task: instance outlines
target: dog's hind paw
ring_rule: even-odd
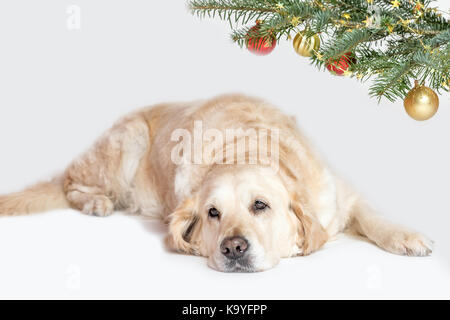
[[[113,202],[108,198],[109,197],[96,195],[97,196],[93,196],[91,200],[87,201],[84,205],[82,210],[85,214],[103,217],[107,216],[113,213],[114,209],[114,205]]]

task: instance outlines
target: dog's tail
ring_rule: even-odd
[[[69,207],[69,204],[66,198],[63,188],[63,178],[59,176],[47,182],[42,182],[21,191],[5,195],[0,195],[0,216],[5,215],[15,215],[39,212],[65,208]]]

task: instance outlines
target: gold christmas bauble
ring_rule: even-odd
[[[439,104],[439,99],[437,95],[433,90],[428,87],[419,84],[417,80],[415,82],[415,86],[407,95],[404,101],[404,106],[406,111],[410,117],[418,121],[422,121],[430,119],[437,112]]]
[[[293,42],[293,46],[296,52],[300,55],[305,57],[309,57],[313,55],[313,53],[318,51],[320,47],[320,39],[319,37],[316,33],[312,36],[308,37],[305,35],[305,31],[301,31],[295,36]]]

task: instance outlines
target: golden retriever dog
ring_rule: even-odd
[[[107,216],[117,210],[161,219],[168,224],[167,246],[174,251],[207,257],[209,267],[226,272],[256,272],[274,267],[281,258],[311,254],[341,232],[355,233],[365,237],[383,249],[396,254],[415,256],[425,256],[431,254],[432,242],[424,236],[392,223],[375,214],[364,202],[359,195],[350,189],[319,160],[297,127],[295,120],[263,101],[242,95],[226,95],[203,101],[156,105],[128,115],[117,123],[96,142],[94,146],[68,166],[65,172],[48,182],[43,182],[17,193],[0,196],[0,215],[10,215],[64,208],[75,208],[89,215]]]

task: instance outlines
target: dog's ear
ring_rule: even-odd
[[[295,199],[291,199],[291,209],[299,220],[297,245],[301,251],[300,255],[307,255],[313,252],[321,247],[328,239],[328,235],[320,223],[314,215],[310,214],[304,210],[300,202]]]
[[[169,249],[180,252],[197,255],[199,254],[199,247],[200,229],[201,221],[195,209],[196,207],[196,198],[189,198],[182,202],[169,217],[169,233],[165,241]]]

